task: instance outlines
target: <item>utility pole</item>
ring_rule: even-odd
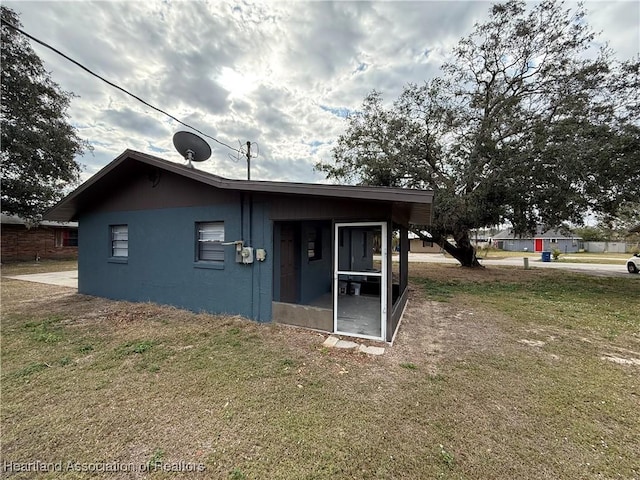
[[[247,147],[247,151],[246,155],[247,159],[247,179],[250,180],[250,168],[251,148],[251,142],[249,141],[246,142]]]

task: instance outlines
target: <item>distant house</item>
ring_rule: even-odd
[[[496,248],[507,251],[524,251],[535,252],[550,251],[557,249],[564,253],[574,253],[583,248],[582,238],[569,232],[565,232],[558,229],[552,229],[545,231],[538,229],[535,235],[518,236],[514,234],[513,230],[509,228],[497,234],[493,238],[493,243]]]
[[[76,258],[78,250],[78,224],[74,222],[43,221],[36,225],[32,225],[28,222],[16,216],[1,214],[1,232],[0,247],[2,263],[18,261],[33,261],[37,259],[55,259]]]
[[[441,253],[442,249],[436,242],[421,239],[418,235],[412,232],[409,232],[409,251],[413,253]],[[426,232],[425,233],[426,236],[430,236]]]
[[[377,187],[324,185],[227,179],[135,151],[127,150],[59,203],[45,217],[54,221],[79,221],[79,293],[133,301],[149,301],[200,311],[242,315],[261,322],[277,321],[345,335],[391,341],[408,297],[408,224],[430,224],[432,191]],[[399,275],[392,275],[392,232],[400,231]],[[379,250],[382,261],[374,260],[374,249]]]

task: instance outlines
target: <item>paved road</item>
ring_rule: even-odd
[[[529,257],[529,266],[532,268],[553,268],[599,276],[615,276],[626,277],[636,280],[640,280],[640,275],[633,275],[628,273],[625,265],[619,264],[598,264],[576,263],[550,262],[543,262],[538,258],[533,258]],[[416,262],[459,264],[455,259],[439,254],[409,253],[409,262]],[[496,265],[525,267],[523,257],[508,257],[503,259],[494,259],[481,260],[482,264],[487,266]]]

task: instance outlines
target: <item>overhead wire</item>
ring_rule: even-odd
[[[2,19],[1,23],[18,32],[37,43],[54,52],[93,76],[106,83],[112,87],[130,96],[146,106],[170,118],[180,124],[204,136],[225,147],[238,153],[242,153],[239,150],[192,126],[184,122],[173,115],[153,105],[136,95],[96,73],[84,65],[47,43],[33,36],[22,29]]]

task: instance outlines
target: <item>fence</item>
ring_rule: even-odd
[[[584,248],[586,252],[595,253],[629,253],[633,251],[640,246],[636,243],[614,242],[584,242]]]

